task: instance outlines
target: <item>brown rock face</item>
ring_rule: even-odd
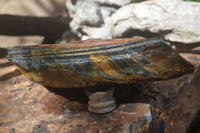
[[[116,90],[114,94],[118,104],[118,108],[111,113],[100,115],[89,113],[87,109],[87,97],[82,89],[72,89],[74,90],[63,89],[47,88],[38,84],[33,83],[22,75],[20,73],[16,68],[5,59],[6,54],[5,50],[0,49],[0,110],[0,132],[46,132],[44,133],[53,132],[57,132],[61,133],[70,132],[110,132],[116,133],[117,132],[132,132],[136,131],[141,132],[167,132],[171,133],[176,132],[194,132],[194,127],[199,124],[195,122],[195,118],[198,116],[199,98],[199,69],[193,74],[184,75],[181,77],[174,79],[153,82],[153,83],[133,85],[124,86],[122,87],[127,89],[121,89],[122,86],[116,86]],[[196,66],[199,66],[199,55],[183,55]]]
[[[1,110],[0,108],[1,115],[0,120],[1,124],[0,132],[7,132],[11,131],[20,132],[57,132],[61,133],[70,132],[85,132],[89,133],[98,132],[127,132],[138,131],[143,130],[144,131],[148,130],[150,125],[151,119],[151,114],[150,109],[148,104],[139,103],[131,104],[123,104],[119,106],[117,110],[107,114],[100,115],[89,113],[87,109],[87,104],[81,103],[74,101],[70,101],[64,97],[51,93],[44,87],[40,85],[33,84],[23,76],[20,75],[0,84],[1,89],[0,93],[4,95],[0,99]],[[83,99],[87,97],[83,97]]]

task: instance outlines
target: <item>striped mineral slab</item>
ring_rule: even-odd
[[[8,59],[17,66],[22,73],[30,79],[36,82],[47,86],[63,88],[83,87],[104,84],[123,84],[159,80],[176,77],[186,73],[190,73],[194,71],[194,67],[180,56],[180,55],[169,46],[160,38],[143,39],[139,38],[125,38],[121,39],[90,40],[64,44],[42,45],[19,47],[8,48]]]

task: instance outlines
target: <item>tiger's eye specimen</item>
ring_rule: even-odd
[[[82,87],[86,88],[90,86],[101,85],[106,85],[123,84],[143,82],[159,80],[176,77],[187,73],[191,73],[194,71],[194,67],[169,46],[160,38],[143,39],[139,38],[126,38],[122,39],[114,39],[90,40],[64,44],[43,45],[27,46],[21,46],[8,48],[8,60],[15,64],[22,73],[31,80],[46,86],[61,88],[67,88]],[[89,111],[97,113],[106,113],[112,111],[116,106],[115,101],[112,95],[114,88],[99,91],[90,89],[85,89],[89,99]]]

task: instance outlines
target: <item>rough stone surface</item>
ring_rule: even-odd
[[[198,67],[194,73],[193,75],[186,75],[178,79],[171,82],[168,82],[168,85],[165,85],[165,87],[164,91],[162,91],[161,95],[156,98],[156,104],[154,109],[158,112],[159,116],[158,118],[161,119],[158,125],[162,126],[163,130],[163,133],[197,133],[200,131],[199,128],[194,128],[195,126],[199,127],[199,121],[195,123],[195,120],[199,119],[199,111],[200,103],[198,102],[200,99],[200,90],[199,92],[200,86],[199,82],[200,74],[200,67]],[[163,83],[155,83],[154,86],[158,85],[157,88],[162,88]],[[158,131],[158,129],[156,126],[156,131]],[[156,118],[155,115],[154,118]]]
[[[0,56],[0,126],[0,132],[8,132],[25,133],[29,132],[36,133],[48,133],[52,132],[63,133],[70,133],[85,132],[89,133],[100,132],[104,133],[107,132],[114,132],[112,133],[121,132],[148,132],[152,118],[149,104],[141,103],[129,103],[119,104],[118,108],[112,112],[107,114],[102,114],[102,115],[90,113],[87,108],[87,98],[84,93],[82,89],[67,90],[63,89],[58,89],[45,87],[41,85],[33,83],[22,75],[16,68],[5,59],[5,55]],[[7,53],[1,50],[1,54]]]
[[[53,132],[92,132],[114,132],[112,133],[121,132],[142,132],[175,133],[180,132],[184,133],[187,131],[195,131],[189,128],[194,124],[198,125],[199,123],[193,122],[197,116],[200,104],[199,103],[199,75],[200,69],[195,72],[194,75],[190,74],[174,79],[153,82],[153,83],[123,86],[116,86],[115,96],[119,107],[111,113],[100,115],[89,113],[87,109],[87,97],[82,89],[75,89],[71,90],[65,89],[59,89],[46,87],[33,83],[27,79],[11,64],[5,59],[6,53],[5,49],[0,49],[0,114],[0,132],[30,132],[35,133],[42,132],[46,133]],[[184,57],[196,66],[200,66],[200,56],[192,54],[181,54]]]
[[[157,33],[163,36],[167,40],[173,41],[177,42],[190,43],[200,42],[200,33],[199,29],[200,25],[200,16],[199,14],[200,10],[200,3],[196,2],[187,2],[180,0],[156,0],[146,1],[138,3],[133,3],[126,1],[122,4],[116,4],[119,6],[114,6],[112,0],[105,2],[106,1],[90,0],[83,0],[85,1],[77,0],[75,3],[74,0],[69,0],[66,2],[66,6],[72,19],[70,26],[76,32],[84,39],[91,38],[110,38],[121,37],[128,33],[132,35],[142,34],[146,37],[150,33]]]

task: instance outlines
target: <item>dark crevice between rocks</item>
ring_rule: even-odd
[[[168,98],[166,95],[163,90],[160,86],[155,83],[157,82],[153,82],[151,83],[143,83],[131,84],[127,84],[115,85],[114,96],[115,100],[116,98],[117,105],[123,104],[134,103],[145,103],[152,104],[152,106],[154,106],[153,103],[156,103],[155,107],[159,107],[162,105],[163,107],[161,108],[163,108],[171,102],[170,98],[173,97],[177,96],[176,95],[175,93],[171,92],[174,95],[168,94]],[[88,98],[84,90],[87,89],[85,88],[60,88],[46,87],[49,91],[54,93],[58,95],[60,95],[64,97],[70,101],[78,101],[76,102],[87,104],[88,100]],[[88,90],[89,89],[94,92],[99,91],[103,91],[107,90],[113,86],[111,85],[101,85],[97,86],[87,87]],[[166,88],[166,85],[165,88],[166,89],[169,91],[173,90],[170,88]],[[163,83],[159,83],[161,84],[161,86],[165,84],[164,80]],[[157,102],[158,100],[159,102],[159,103]],[[170,79],[173,80],[175,79]]]
[[[172,44],[176,46],[176,50],[179,52],[184,53],[189,53],[200,54],[200,49],[198,50],[193,50],[194,48],[199,47],[200,47],[200,42],[194,43],[190,43],[186,44],[178,42],[169,42]]]
[[[64,97],[70,101],[77,101],[81,103],[87,104],[88,99],[86,94],[85,93],[83,88],[58,88],[48,87],[46,86],[47,89],[51,92],[56,94],[57,95],[63,96]]]
[[[199,110],[197,115],[192,122],[187,130],[187,133],[200,133],[200,110]]]
[[[152,97],[151,96],[147,96],[147,93],[145,94],[147,88],[142,88],[142,85],[140,84],[128,84],[126,85],[116,85],[115,87],[114,96],[118,105],[120,104],[127,103],[150,103]],[[84,90],[85,88],[59,88],[47,87],[46,85],[46,87],[49,91],[54,93],[58,95],[60,95],[64,97],[70,101],[77,101],[81,103],[87,104],[88,100],[88,98]],[[113,87],[110,85],[106,85],[102,86],[96,86],[88,87],[87,89],[93,90],[94,92],[97,91],[104,91],[108,89],[108,87]]]
[[[153,33],[147,30],[142,31],[140,30],[129,28],[131,29],[125,30],[127,31],[122,34],[122,38],[131,38],[135,36],[139,36],[147,38],[158,37],[158,36],[163,37],[163,34],[167,34],[163,32],[157,33]],[[167,31],[170,32],[172,31]]]
[[[164,120],[159,116],[159,113],[154,110],[151,110],[152,118],[151,127],[150,125],[149,133],[165,133],[166,131],[166,124]]]
[[[114,93],[114,97],[115,97],[118,104],[135,103],[151,103],[149,102],[153,99],[151,99],[151,96],[146,96],[149,94],[145,93],[148,91],[148,88],[144,88],[142,83],[140,84],[134,84],[120,85],[116,85],[116,88]]]
[[[118,9],[122,6],[114,5],[116,4],[104,3],[97,3],[101,6],[99,7],[103,7],[112,8]],[[128,4],[128,3],[127,2],[127,4]]]

